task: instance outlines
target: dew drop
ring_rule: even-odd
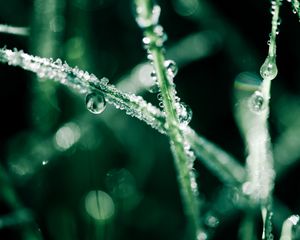
[[[161,10],[159,6],[158,5],[154,5],[152,10],[152,14],[149,15],[147,12],[148,10],[145,8],[147,7],[137,6],[136,11],[136,21],[140,28],[145,28],[156,25],[158,22],[160,15]]]
[[[107,85],[109,83],[109,79],[105,77],[104,77],[100,79],[100,83],[104,85]]]
[[[106,102],[104,97],[103,94],[92,92],[93,93],[89,93],[86,97],[86,104],[87,108],[91,113],[95,114],[99,114],[101,113],[105,110],[106,106]]]
[[[163,99],[161,93],[158,93],[157,95],[157,99],[160,101],[164,100]]]
[[[208,227],[212,228],[216,228],[219,224],[219,220],[216,216],[208,214],[205,218],[205,223]]]
[[[147,90],[151,93],[158,93],[160,90],[156,82]]]
[[[164,62],[164,66],[166,67],[168,75],[173,78],[175,77],[178,71],[178,69],[176,63],[172,60],[167,60]]]
[[[62,60],[58,58],[58,59],[55,60],[54,64],[59,65],[57,66],[62,66]]]
[[[42,165],[47,165],[48,163],[47,159],[46,161],[45,159],[43,162],[42,160]]]
[[[180,103],[178,115],[179,115],[179,121],[183,124],[188,125],[192,118],[193,112],[192,114],[192,110],[186,103],[182,102],[183,103]]]
[[[262,93],[259,91],[255,91],[249,99],[249,106],[252,111],[256,113],[258,113],[264,110],[265,108],[264,101],[265,103]]]
[[[202,231],[198,233],[197,236],[197,240],[207,240],[208,238],[207,234],[204,232]]]
[[[275,57],[268,56],[265,61],[262,65],[260,69],[260,73],[262,78],[267,80],[271,80],[275,78],[277,76],[278,70],[276,64]]]

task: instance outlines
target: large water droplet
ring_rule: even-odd
[[[274,56],[268,56],[265,61],[262,65],[260,69],[260,73],[262,78],[267,80],[271,80],[275,78],[278,72],[278,70],[276,64],[276,60]]]
[[[172,60],[167,60],[164,62],[164,66],[166,67],[168,75],[173,78],[175,77],[178,71],[178,69],[176,63]]]
[[[250,110],[256,113],[258,113],[264,110],[265,108],[265,101],[263,96],[261,92],[259,91],[255,91],[249,99],[249,104]]]
[[[87,108],[90,112],[94,114],[98,114],[102,113],[105,110],[106,106],[106,102],[104,97],[103,94],[99,93],[91,92],[93,93],[89,93],[86,97],[86,104]]]

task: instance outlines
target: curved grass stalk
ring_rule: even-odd
[[[78,69],[69,67],[66,63],[62,64],[61,60],[54,61],[49,59],[32,56],[20,51],[5,49],[0,49],[0,61],[13,66],[18,66],[24,69],[35,73],[41,77],[56,81],[73,89],[81,94],[85,94],[91,91],[101,91],[105,96],[106,100],[118,109],[126,111],[126,113],[143,121],[161,133],[165,135],[165,121],[164,114],[157,108],[140,97],[133,94],[123,92],[119,90],[114,86],[108,83],[108,79],[99,80],[93,75]],[[186,138],[198,158],[222,180],[226,183],[241,182],[245,175],[245,171],[234,158],[218,147],[204,138],[195,133],[189,126],[186,133]]]
[[[294,228],[298,225],[299,225],[299,215],[293,215],[284,221],[284,222],[282,226],[281,237],[280,235],[280,240],[291,240],[296,239]]]
[[[160,7],[150,0],[135,0],[137,16],[136,20],[139,26],[143,29],[144,37],[143,41],[148,53],[148,58],[153,65],[155,76],[156,74],[158,88],[161,95],[161,101],[165,114],[166,132],[170,140],[171,149],[175,162],[175,166],[177,170],[179,184],[183,203],[184,211],[189,222],[189,234],[194,239],[201,239],[205,234],[199,217],[201,208],[197,184],[193,171],[194,155],[189,151],[190,147],[185,138],[184,131],[186,128],[185,124],[180,123],[180,104],[177,99],[175,87],[173,79],[177,72],[175,63],[165,59],[163,43],[166,39],[166,37],[162,27],[158,23],[160,12]]]
[[[271,0],[271,11],[272,17],[270,38],[268,43],[269,45],[268,55],[265,61],[260,68],[260,73],[263,80],[257,91],[247,98],[248,101],[242,100],[240,106],[239,120],[241,125],[241,129],[246,141],[248,150],[247,165],[248,180],[243,186],[244,193],[249,195],[254,204],[259,204],[261,208],[264,223],[263,230],[262,239],[270,239],[273,237],[271,232],[272,230],[272,191],[273,191],[275,175],[273,163],[273,157],[268,127],[269,107],[271,82],[276,76],[278,71],[276,64],[276,37],[279,32],[278,27],[280,24],[279,10],[282,3],[281,0]]]

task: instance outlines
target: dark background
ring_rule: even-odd
[[[2,64],[0,68],[1,93],[0,160],[2,168],[0,187],[0,220],[9,216],[11,220],[6,227],[0,227],[0,239],[62,239],[184,239],[186,222],[183,212],[176,179],[176,175],[167,139],[148,126],[108,106],[104,113],[98,116],[90,114],[85,107],[85,98],[64,87],[37,80],[32,73]],[[200,13],[187,15],[179,1],[159,1],[162,10],[160,21],[169,37],[165,45],[167,51],[191,34],[201,32],[214,34],[211,50],[203,57],[188,61],[181,67],[175,81],[179,95],[193,110],[192,128],[233,155],[244,165],[246,150],[234,120],[233,82],[238,74],[245,71],[257,74],[267,54],[267,42],[270,29],[271,18],[269,1],[189,1],[199,8]],[[0,23],[18,26],[31,26],[30,36],[16,36],[0,33],[0,45],[9,48],[22,49],[30,54],[67,60],[70,66],[77,66],[100,77],[105,76],[115,84],[138,64],[147,60],[141,43],[142,33],[135,22],[131,1],[125,0],[67,0],[53,23],[56,27],[52,34],[42,6],[41,13],[35,13],[33,0],[1,0]],[[292,11],[290,4],[285,0],[281,10],[281,22],[277,48],[278,77],[272,82],[272,91],[270,125],[272,140],[282,153],[284,147],[277,143],[287,130],[293,132],[290,143],[300,147],[298,122],[300,115],[299,86],[300,70],[299,44],[300,40],[299,19]],[[206,201],[202,221],[212,215],[219,219],[218,227],[207,224],[207,231],[212,239],[237,239],[243,212],[234,206],[232,186],[225,186],[199,160],[194,164],[198,174],[199,190]],[[288,210],[284,213],[299,213],[300,190],[298,180],[300,150],[293,155],[293,164],[276,180],[275,195]],[[95,221],[84,212],[84,197],[90,190],[100,190],[110,194],[115,204],[115,214],[108,222]],[[62,125],[70,121],[76,123],[84,133],[77,143],[64,152],[53,147],[53,136]],[[143,97],[157,105],[156,95],[144,92]],[[39,37],[45,32],[53,35],[57,44],[51,45],[51,37]],[[283,218],[278,219],[279,224],[273,226],[276,238]],[[260,236],[260,220],[257,216],[257,235]],[[27,213],[19,215],[20,209],[28,209]],[[44,27],[38,24],[46,21]],[[52,47],[46,47],[47,40]]]

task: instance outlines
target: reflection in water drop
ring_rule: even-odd
[[[85,209],[89,216],[95,219],[95,220],[99,220],[103,222],[106,221],[110,220],[113,216],[115,212],[115,206],[113,201],[111,197],[106,193],[102,191],[98,190],[96,191],[91,191],[86,195],[85,200]]]
[[[86,97],[86,104],[87,108],[90,112],[94,114],[98,114],[102,113],[105,110],[106,106],[106,102],[104,97],[103,94],[99,93],[91,92],[93,93],[89,93]]]

